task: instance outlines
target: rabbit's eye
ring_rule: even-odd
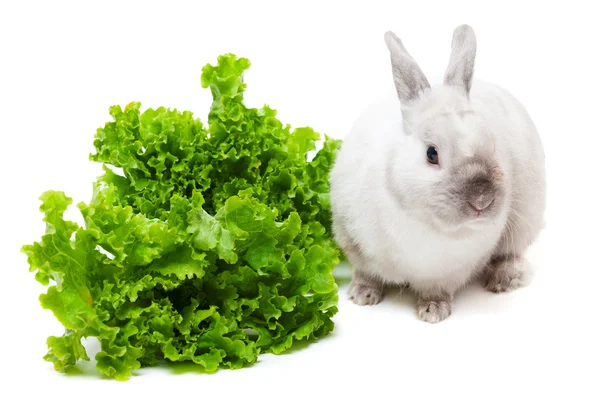
[[[427,148],[427,158],[430,164],[438,164],[438,153],[435,147],[431,146]]]

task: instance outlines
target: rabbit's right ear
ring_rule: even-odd
[[[399,38],[393,32],[389,31],[385,33],[385,42],[390,52],[393,76],[396,89],[398,96],[402,103],[406,104],[418,99],[423,92],[430,88],[430,84],[412,56],[409,54]]]

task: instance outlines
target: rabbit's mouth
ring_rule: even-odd
[[[471,207],[471,212],[475,218],[479,219],[483,217],[484,216],[488,216],[490,213],[494,208],[494,203],[496,200],[494,197],[488,204],[478,205],[480,204],[472,205],[474,204],[469,204]]]
[[[440,212],[439,209],[434,212],[424,210],[422,215],[424,222],[434,226],[436,230],[447,235],[454,236],[463,236],[477,234],[495,224],[495,217],[497,210],[499,200],[493,199],[485,209],[479,210],[475,209],[470,205],[466,206],[456,206],[453,210],[447,209]]]

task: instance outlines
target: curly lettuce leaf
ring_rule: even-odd
[[[62,218],[72,200],[60,191],[48,191],[41,196],[46,232],[39,242],[22,247],[37,280],[50,288],[39,300],[66,327],[64,336],[48,338],[49,351],[45,358],[60,372],[88,357],[80,339],[96,336],[102,348],[96,356],[97,370],[118,380],[127,380],[134,370],[166,360],[170,362],[191,361],[202,366],[205,371],[240,368],[256,362],[260,353],[283,353],[299,340],[315,340],[333,331],[338,295],[332,272],[341,255],[331,237],[328,175],[340,142],[325,136],[323,147],[311,161],[308,156],[321,136],[308,126],[293,130],[276,119],[276,111],[265,105],[262,109],[248,108],[243,104],[243,74],[250,66],[249,60],[229,54],[219,57],[217,66],[207,65],[202,70],[201,85],[211,90],[213,98],[206,126],[189,112],[160,108],[141,111],[141,103],[133,102],[124,107],[114,106],[109,109],[113,120],[97,130],[90,159],[103,164],[105,173],[95,182],[90,202],[77,204],[85,222],[83,227]]]

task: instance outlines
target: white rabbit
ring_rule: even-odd
[[[382,301],[384,285],[409,285],[418,295],[417,316],[424,321],[438,322],[450,316],[453,293],[475,278],[483,276],[487,289],[496,292],[507,291],[526,284],[529,268],[523,254],[543,228],[546,192],[544,151],[535,126],[522,105],[510,94],[497,86],[473,80],[476,41],[473,28],[462,24],[454,30],[449,64],[442,83],[431,87],[423,73],[397,36],[391,32],[385,33],[385,42],[390,52],[393,80],[396,89],[393,98],[376,104],[360,116],[343,142],[330,176],[334,237],[351,263],[353,272],[348,296],[358,305],[372,305]]]

